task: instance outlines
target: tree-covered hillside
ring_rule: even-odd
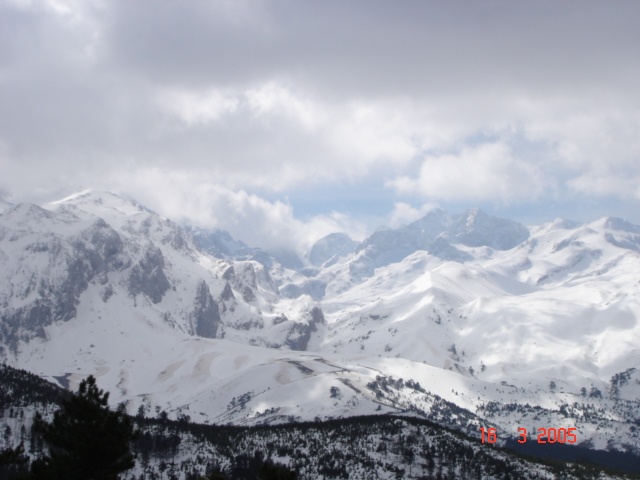
[[[522,458],[512,453],[422,419],[397,416],[373,416],[274,426],[245,427],[193,424],[186,415],[179,421],[169,421],[165,412],[157,411],[152,419],[142,409],[132,420],[139,432],[131,447],[135,457],[135,466],[118,476],[122,479],[172,479],[233,478],[364,479],[374,478],[385,479],[541,479],[622,478],[588,466],[561,463],[545,464]],[[47,443],[32,425],[37,411],[47,420],[64,404],[69,404],[70,393],[32,374],[3,365],[0,369],[0,394],[3,461],[0,472],[2,478],[19,478],[27,472],[30,464],[11,461],[11,455],[22,443],[26,455],[32,462],[51,453]]]

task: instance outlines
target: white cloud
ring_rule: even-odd
[[[158,95],[158,102],[161,108],[165,109],[167,112],[176,116],[189,126],[199,125],[218,120],[226,114],[231,114],[237,110],[240,102],[235,95],[212,89],[202,93],[193,92],[184,90],[172,89],[162,90]]]
[[[244,95],[252,116],[261,119],[282,116],[287,118],[308,130],[315,131],[328,121],[322,104],[310,98],[296,93],[292,87],[274,81],[270,81],[255,88],[247,90]]]
[[[414,207],[409,204],[402,202],[395,202],[393,211],[390,216],[389,225],[390,227],[395,228],[399,226],[408,224],[422,217],[431,211],[437,208],[437,205],[430,203],[426,203],[417,208]]]
[[[218,174],[225,177],[227,184],[280,191],[303,182],[333,181],[347,177],[354,178],[367,174],[379,166],[405,164],[424,148],[451,136],[442,132],[450,127],[440,127],[407,99],[365,99],[345,103],[314,96],[304,90],[283,82],[271,80],[247,89],[235,88],[220,89],[213,87],[204,90],[162,89],[156,100],[164,112],[179,120],[178,124],[163,124],[155,132],[159,141],[184,142],[193,137],[195,144],[208,147],[203,153],[201,164],[214,164]],[[198,161],[193,155],[189,160],[192,165]]]
[[[524,133],[529,140],[549,144],[553,150],[545,165],[548,175],[563,177],[569,194],[575,193],[592,196],[610,196],[624,200],[636,197],[636,187],[640,182],[640,135],[640,110],[632,103],[628,104],[628,98],[615,95],[604,95],[582,100],[565,98],[562,102],[543,102],[533,109],[527,111]]]
[[[514,157],[509,147],[502,142],[482,144],[463,148],[459,153],[427,156],[423,161],[418,175],[414,178],[403,176],[389,182],[399,193],[417,195],[426,198],[435,198],[447,201],[488,202],[502,202],[531,200],[537,198],[544,190],[540,173],[533,166]]]
[[[162,109],[177,117],[189,126],[196,126],[219,121],[226,115],[236,114],[245,115],[244,121],[261,120],[268,123],[280,117],[288,120],[310,130],[314,130],[320,127],[323,119],[322,107],[319,103],[295,93],[291,87],[274,81],[269,81],[256,87],[247,89],[231,88],[221,89],[213,86],[203,91],[182,89],[161,89],[158,95],[158,103]]]
[[[165,216],[177,220],[185,220],[197,225],[227,230],[235,237],[251,245],[274,250],[286,248],[302,253],[308,250],[315,241],[331,232],[344,231],[356,238],[362,238],[364,227],[343,214],[335,213],[314,216],[304,221],[297,218],[291,205],[278,201],[270,201],[242,190],[234,190],[188,171],[141,168],[115,175],[105,181],[110,185],[117,184],[120,190],[130,193],[135,192],[136,199]]]

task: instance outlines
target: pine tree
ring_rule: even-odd
[[[261,480],[295,480],[298,478],[296,473],[285,466],[278,463],[275,463],[268,459],[261,467],[257,478]]]
[[[0,478],[5,479],[18,478],[22,478],[22,475],[28,471],[28,458],[25,454],[23,443],[20,443],[18,447],[14,448],[8,447],[0,451]]]
[[[110,410],[108,404],[109,393],[98,388],[94,377],[90,376],[81,382],[77,394],[63,402],[61,409],[55,413],[52,423],[47,422],[38,414],[34,423],[34,430],[42,436],[49,449],[49,455],[32,463],[31,479],[98,480],[116,480],[119,474],[133,467],[134,460],[130,450],[130,444],[137,434],[122,406],[115,411]]]

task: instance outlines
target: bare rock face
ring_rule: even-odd
[[[309,313],[310,317],[310,322],[309,322],[313,329],[313,331],[317,331],[317,325],[322,324],[323,326],[326,322],[322,309],[316,306],[311,309]]]
[[[203,279],[198,285],[194,305],[194,309],[190,315],[190,322],[197,336],[208,338],[217,338],[221,336],[222,332],[222,323],[219,310],[218,305],[213,298],[206,282]]]
[[[164,295],[171,286],[165,274],[164,269],[165,263],[161,250],[150,242],[147,246],[146,250],[141,260],[135,265],[131,269],[128,280],[129,294],[134,297],[139,294],[143,294],[149,298],[154,304],[160,303]]]
[[[316,267],[332,265],[340,259],[354,252],[358,245],[357,242],[353,241],[349,236],[344,233],[332,233],[317,241],[312,247],[308,254],[308,258],[311,264]]]
[[[102,219],[97,219],[93,228],[83,231],[82,236],[86,243],[92,246],[92,250],[95,254],[93,258],[95,266],[99,266],[103,269],[109,268],[119,270],[126,266],[126,259],[123,259],[121,255],[123,250],[123,243],[118,233],[114,230]]]
[[[275,294],[278,294],[278,287],[271,277],[267,269],[262,265],[256,262],[246,261],[242,262],[238,262],[226,268],[221,277],[231,284],[234,290],[241,293],[247,303],[255,300],[255,293],[259,290]]]
[[[306,317],[307,322],[294,322],[290,329],[284,344],[293,350],[303,351],[307,349],[308,343],[311,337],[312,333],[318,330],[318,325],[326,323],[322,310],[316,306],[309,311]]]
[[[232,264],[225,269],[225,270],[222,275],[222,278],[228,281],[234,281],[235,279],[235,270]]]
[[[3,308],[0,318],[0,336],[8,345],[15,347],[20,340],[26,341],[34,337],[45,338],[45,327],[57,321],[67,321],[75,317],[80,295],[85,291],[92,280],[100,278],[102,284],[108,280],[108,272],[125,269],[131,264],[123,253],[123,242],[118,234],[103,220],[99,219],[78,233],[67,237],[57,234],[50,233],[33,238],[31,232],[24,232],[23,241],[26,240],[22,256],[18,260],[20,271],[32,273],[27,276],[16,276],[9,279],[10,289],[14,297],[22,299],[20,308]],[[77,219],[69,212],[54,213],[45,211],[36,206],[26,212],[40,212],[39,218],[55,225],[63,222],[67,223]],[[20,234],[15,234],[16,241]]]
[[[235,295],[234,297],[233,291],[229,282],[225,282],[225,285],[222,292],[219,298],[223,301],[228,301],[235,300]]]
[[[242,289],[242,297],[244,301],[244,302],[249,303],[255,300],[256,298],[254,290],[252,288],[248,286],[244,286]]]
[[[37,299],[32,303],[23,307],[10,311],[4,313],[0,319],[0,336],[4,343],[12,349],[16,348],[19,341],[27,341],[34,337],[46,338],[44,327],[45,327],[53,322],[52,309],[52,301],[49,299]]]

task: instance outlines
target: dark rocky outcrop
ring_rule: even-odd
[[[196,335],[201,337],[210,338],[217,338],[221,332],[222,324],[218,305],[214,300],[207,284],[204,280],[201,280],[198,285],[194,304],[194,308],[190,315],[190,321]]]
[[[153,243],[149,243],[141,260],[131,268],[128,281],[128,286],[130,295],[135,296],[139,294],[143,294],[155,304],[159,303],[166,292],[171,286],[164,272],[164,258],[160,249],[156,247]]]
[[[221,301],[226,301],[235,300],[235,295],[234,297],[233,291],[229,282],[226,282],[222,292],[220,296]]]
[[[306,350],[312,333],[318,330],[318,325],[326,323],[322,310],[316,306],[309,311],[307,315],[306,322],[294,322],[289,331],[286,340],[284,344],[292,350],[297,350],[302,351]]]

